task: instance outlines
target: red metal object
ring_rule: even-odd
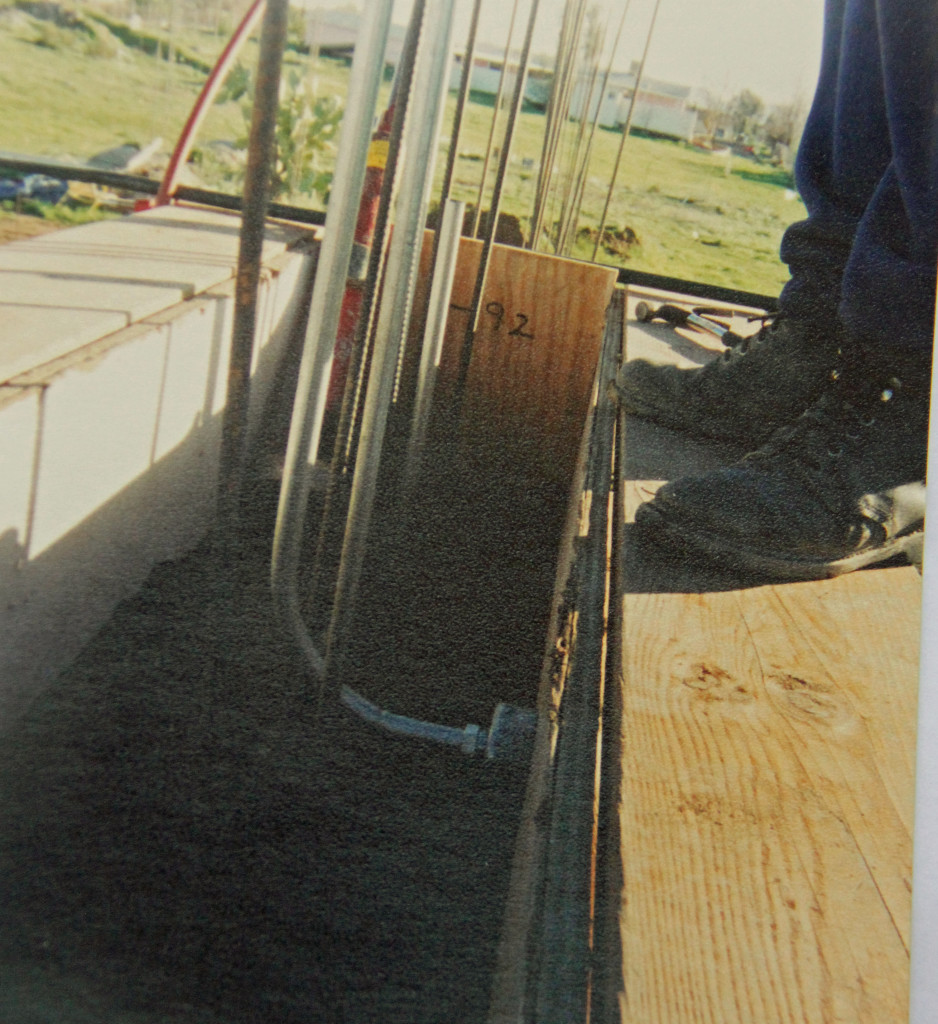
[[[377,213],[384,179],[394,107],[393,101],[385,112],[372,138],[354,237],[356,252],[355,262],[364,271],[373,241]],[[364,281],[354,274],[348,278],[343,298],[331,374],[326,401],[326,411],[336,413],[341,407],[357,328],[362,310]]]
[[[205,83],[193,107],[177,142],[152,205],[165,205],[170,202],[176,187],[180,171],[188,159],[198,132],[213,103],[216,96],[243,45],[261,18],[265,5],[265,0],[255,0],[252,4],[226,46]],[[148,207],[152,201],[146,201]]]

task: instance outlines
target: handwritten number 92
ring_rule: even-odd
[[[506,319],[506,312],[504,307],[500,302],[492,301],[486,305],[485,312],[493,318],[493,332],[499,333]],[[516,337],[534,340],[534,335],[525,330],[529,321],[529,317],[522,313],[514,313],[516,323],[507,333],[509,337]]]

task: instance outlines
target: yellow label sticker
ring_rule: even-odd
[[[367,159],[367,166],[371,168],[385,169],[387,163],[389,147],[389,140],[372,140],[369,147]]]

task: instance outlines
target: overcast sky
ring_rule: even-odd
[[[807,103],[813,95],[819,60],[824,0],[661,0],[646,70],[649,75],[730,95],[748,87],[768,102],[790,102],[799,92]],[[630,60],[641,56],[655,0],[630,0],[617,66],[627,68]],[[483,0],[480,39],[503,46],[514,0]],[[555,53],[564,0],[541,0],[538,28],[535,37],[535,52]],[[606,25],[607,46],[611,48],[626,0],[594,0]],[[456,44],[465,39],[468,28],[471,0],[456,0]],[[531,0],[518,0],[519,14],[514,37],[520,47]],[[411,0],[397,0],[395,22],[405,23]]]

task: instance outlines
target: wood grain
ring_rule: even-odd
[[[907,1019],[908,960],[915,711],[918,661],[920,580],[913,568],[863,572],[836,580],[706,594],[630,594],[622,598],[623,658],[621,667],[623,750],[621,808],[623,891],[620,920],[623,951],[622,1021],[630,1024],[897,1023]]]
[[[493,245],[479,326],[474,338],[465,395],[457,400],[456,389],[470,306],[483,243],[463,238],[460,247],[437,386],[437,407],[450,411],[456,403],[461,407],[459,431],[466,443],[482,450],[484,462],[496,452],[502,462],[517,465],[519,472],[569,486],[576,461],[580,436],[589,406],[607,308],[617,276],[614,269],[549,256],[502,245]],[[430,253],[428,243],[424,249],[416,309],[426,288]]]
[[[895,1024],[907,1020],[916,709],[919,659],[921,579],[912,567],[855,572],[838,580],[694,593],[625,593],[621,598],[622,788],[621,792],[622,880],[620,919],[623,965],[621,1020],[630,1024]],[[652,467],[662,479],[710,469],[710,448],[652,425],[629,420],[625,427],[626,465]],[[629,323],[628,352],[675,363],[680,355],[669,333]],[[626,524],[663,483],[628,473],[620,491],[620,514]],[[657,569],[625,551],[621,562],[654,583]]]

